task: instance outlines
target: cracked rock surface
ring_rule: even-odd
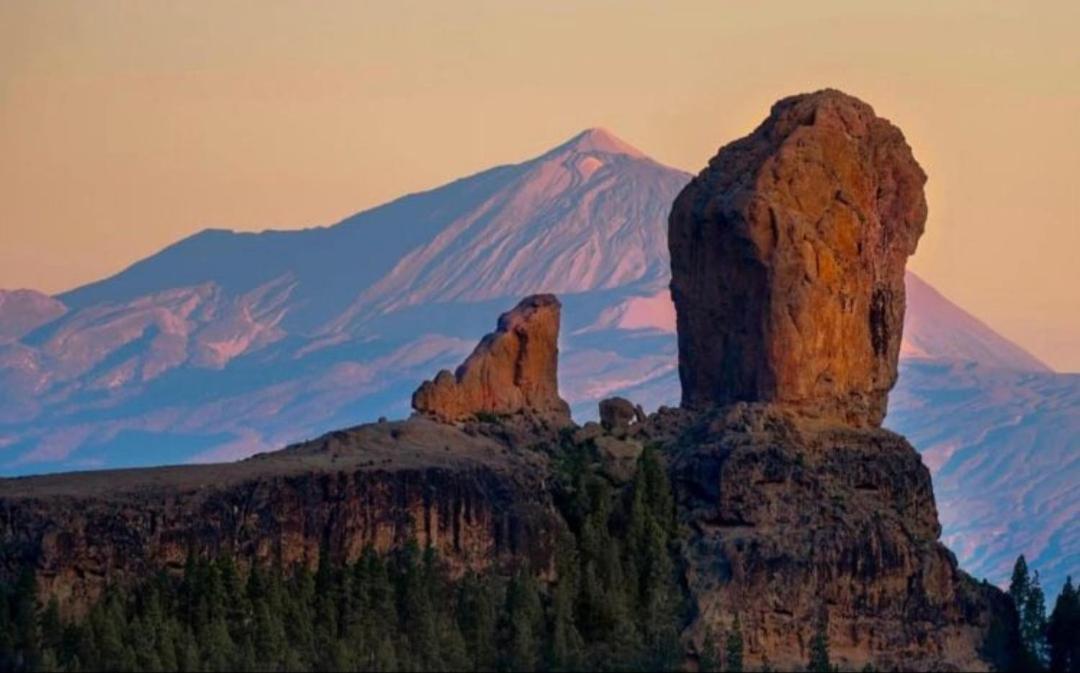
[[[860,100],[832,89],[780,99],[764,122],[750,135],[726,145],[676,199],[668,223],[672,269],[671,290],[677,313],[683,406],[697,409],[739,401],[782,403],[856,424],[879,425],[885,416],[887,393],[895,383],[905,305],[904,267],[923,231],[927,210],[923,188],[926,178],[900,130]]]

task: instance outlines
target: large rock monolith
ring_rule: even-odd
[[[834,89],[782,99],[772,107],[770,116],[748,136],[725,146],[675,200],[669,222],[673,298],[677,312],[680,375],[685,408],[702,409],[739,401],[780,403],[857,425],[880,425],[885,415],[887,393],[895,383],[905,305],[904,267],[923,231],[927,210],[923,188],[926,178],[899,129],[876,114],[868,104]]]

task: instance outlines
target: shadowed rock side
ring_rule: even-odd
[[[547,420],[556,426],[569,424],[570,418],[569,405],[559,396],[557,377],[558,343],[561,304],[554,295],[545,294],[527,297],[512,310],[500,316],[496,331],[485,336],[473,352],[454,373],[442,369],[433,381],[425,381],[413,394],[412,405],[418,412],[447,422],[457,422],[474,418],[479,414],[508,415],[523,413]]]
[[[745,638],[747,660],[757,665],[768,662],[779,670],[803,670],[809,658],[810,645],[820,622],[826,621],[832,660],[844,670],[857,670],[869,663],[877,670],[983,670],[1002,667],[1012,646],[1003,635],[1016,620],[1007,597],[996,588],[977,582],[960,570],[952,553],[942,543],[929,472],[905,438],[885,430],[844,427],[810,420],[773,405],[739,403],[683,422],[681,437],[673,442],[671,471],[678,502],[679,521],[691,531],[686,544],[687,582],[699,613],[686,637],[699,645],[708,633],[725,633],[737,615]]]
[[[401,422],[373,424],[337,432],[304,444],[230,464],[91,472],[0,481],[0,575],[10,580],[24,567],[34,567],[41,595],[57,597],[66,614],[78,614],[92,604],[109,582],[126,583],[164,570],[181,571],[189,555],[232,554],[242,566],[255,560],[289,569],[299,564],[314,567],[323,548],[337,561],[357,559],[368,545],[382,553],[410,542],[436,549],[454,574],[528,560],[532,567],[547,572],[562,523],[541,486],[547,457],[525,450],[509,452],[505,443],[484,435],[483,427],[465,427],[466,431],[419,417]]]
[[[876,115],[869,105],[833,89],[783,99],[773,106],[770,116],[751,135],[725,146],[676,199],[668,222],[672,271],[671,293],[676,307],[679,338],[679,367],[684,407],[699,408],[739,401],[781,402],[796,405],[851,422],[879,425],[885,416],[886,395],[896,381],[904,307],[904,265],[922,233],[927,212],[923,188],[926,178],[899,129]]]

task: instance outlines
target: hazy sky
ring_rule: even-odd
[[[325,225],[361,209],[489,167],[532,157],[589,126],[604,126],[662,162],[696,172],[720,145],[751,130],[778,97],[831,85],[864,98],[903,129],[929,176],[930,221],[912,267],[945,294],[1058,369],[1080,370],[1080,2],[651,2],[268,2],[74,2],[3,0],[0,4],[0,286],[58,291],[100,278],[200,228],[265,229]]]

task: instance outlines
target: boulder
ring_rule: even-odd
[[[606,398],[599,402],[599,414],[603,427],[609,431],[616,430],[625,430],[631,424],[637,422],[641,419],[639,415],[640,407],[636,407],[633,403],[623,397]]]

